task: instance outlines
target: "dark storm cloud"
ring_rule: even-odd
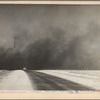
[[[71,6],[65,5],[67,6],[53,5],[0,5],[0,39],[1,65],[4,66],[29,66],[30,68],[37,69],[46,69],[50,68],[57,69],[100,69],[99,64],[100,66],[99,59],[100,55],[99,55],[100,29],[100,6]],[[7,65],[3,64],[6,62]],[[13,62],[12,64],[12,60],[13,58]]]

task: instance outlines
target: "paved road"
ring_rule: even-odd
[[[90,88],[89,87],[78,84],[71,81],[67,80],[61,78],[46,74],[43,73],[30,70],[31,71],[26,71],[27,75],[28,75],[30,80],[33,85],[33,90],[34,88],[34,83],[36,85],[36,89],[39,90],[94,90]]]
[[[22,70],[13,70],[11,71],[0,71],[0,90],[32,90],[30,91],[35,90],[92,90],[92,89],[86,86],[81,85],[68,80],[67,80],[57,77],[43,73],[31,70],[24,71]]]

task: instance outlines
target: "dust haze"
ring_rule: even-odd
[[[88,69],[89,70],[96,70],[100,69],[100,33],[100,6],[89,6],[67,5],[0,5],[0,69],[22,69],[24,65],[26,67],[29,69],[57,69],[84,70]]]

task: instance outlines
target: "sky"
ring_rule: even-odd
[[[19,4],[21,5],[0,5],[0,48],[4,50],[7,54],[4,56],[8,55],[8,58],[11,58],[11,54],[13,55],[16,53],[21,53],[19,54],[24,56],[22,57],[25,58],[26,56],[27,65],[30,66],[36,66],[35,68],[43,69],[48,68],[69,69],[100,69],[100,60],[99,62],[100,56],[100,25],[100,6],[86,5],[88,6],[76,5],[23,5]],[[8,53],[9,49],[12,49],[11,53],[9,56]],[[16,46],[13,46],[15,42]],[[6,61],[4,57],[4,62]],[[15,55],[14,58],[16,58]]]

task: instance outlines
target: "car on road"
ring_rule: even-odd
[[[26,70],[28,69],[25,67],[23,67],[24,72]]]

